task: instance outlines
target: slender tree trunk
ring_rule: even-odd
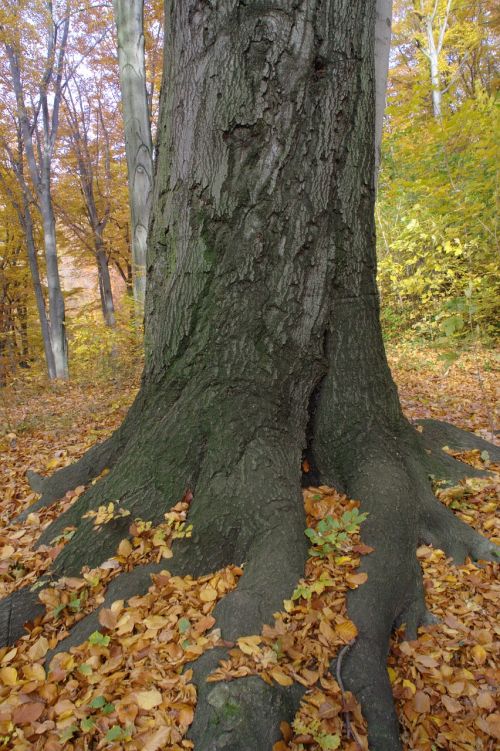
[[[53,16],[53,5],[49,2],[46,7],[48,23],[47,32],[47,57],[45,62],[43,79],[40,83],[38,106],[32,106],[38,114],[32,123],[28,113],[20,60],[20,50],[6,41],[4,45],[8,60],[13,89],[15,94],[20,136],[32,182],[38,201],[38,205],[42,218],[49,303],[50,336],[56,377],[66,379],[68,375],[68,360],[64,302],[59,275],[56,239],[56,228],[51,195],[51,166],[58,131],[59,113],[62,91],[62,78],[69,28],[69,0],[65,0],[65,16],[57,24]],[[35,153],[35,132],[37,136],[37,147],[38,163]],[[39,126],[38,118],[42,121],[41,134],[38,130]]]
[[[457,475],[459,464],[439,454],[443,434],[424,445],[419,434],[404,420],[383,349],[375,278],[374,195],[375,94],[374,69],[375,0],[306,0],[302,3],[226,0],[215,3],[167,3],[167,43],[154,206],[149,241],[149,284],[146,302],[146,363],[141,390],[120,429],[100,447],[95,447],[80,462],[37,484],[43,498],[30,510],[60,497],[71,485],[86,482],[107,466],[111,470],[43,533],[40,543],[47,542],[73,523],[78,530],[55,561],[51,576],[78,574],[83,564],[95,566],[111,555],[128,530],[127,518],[115,520],[99,532],[99,544],[89,548],[92,523],[84,513],[117,497],[132,516],[155,522],[190,488],[194,496],[189,516],[194,536],[176,541],[169,572],[202,575],[232,562],[246,565],[239,587],[219,602],[213,613],[226,641],[258,632],[291,593],[303,571],[307,552],[300,469],[304,449],[323,479],[359,498],[367,512],[366,540],[377,550],[364,561],[369,580],[349,598],[349,611],[360,633],[345,663],[345,680],[363,702],[372,751],[401,751],[386,664],[390,628],[405,621],[410,639],[427,616],[415,547],[422,541],[431,542],[455,557],[496,557],[496,548],[440,506],[429,488],[428,473]],[[211,650],[193,666],[199,701],[190,736],[202,751],[268,751],[279,737],[279,722],[292,719],[302,690],[267,685],[253,677],[220,684],[207,683],[205,678],[226,651]],[[21,633],[23,619],[39,613],[35,594],[27,589],[4,601],[0,613],[8,642]],[[151,566],[130,579],[120,577],[109,596],[128,597],[148,587]],[[80,623],[75,639],[81,640],[97,628],[95,613]],[[450,446],[466,434],[443,429]],[[58,646],[67,650],[73,636]]]
[[[56,240],[56,228],[50,192],[50,182],[47,176],[41,187],[39,198],[40,202],[40,212],[42,217],[49,304],[50,337],[54,359],[56,378],[68,379],[68,367],[67,346],[65,322],[65,308],[59,273]]]
[[[381,148],[388,75],[391,40],[392,8],[392,0],[377,0],[376,11],[375,40],[375,182],[376,184],[381,160]]]
[[[131,236],[133,263],[133,280],[134,298],[141,312],[144,304],[146,280],[146,252],[147,234],[152,203],[153,183],[153,153],[150,117],[146,88],[143,21],[143,0],[113,0],[117,32],[120,75],[127,161],[128,168],[129,198],[131,217]]]
[[[29,368],[29,357],[30,351],[29,351],[28,328],[28,312],[25,304],[18,304],[17,309],[19,323],[21,346],[21,353],[20,366],[24,368]]]
[[[442,98],[440,74],[439,69],[439,52],[436,46],[433,27],[431,18],[426,18],[426,28],[428,51],[428,55],[430,70],[430,75],[432,91],[432,100],[433,114],[435,118],[440,118],[442,110],[441,102]]]
[[[102,243],[102,239],[96,238],[96,246],[97,250],[96,255],[98,270],[99,287],[102,311],[106,325],[110,327],[114,327],[116,323],[112,289],[107,256]]]
[[[56,378],[56,371],[50,336],[50,331],[43,292],[41,282],[31,209],[29,191],[24,176],[22,166],[22,153],[21,142],[19,141],[19,157],[18,161],[11,157],[11,164],[17,180],[22,198],[20,203],[7,185],[5,186],[11,202],[17,213],[24,235],[30,271],[42,337],[46,364],[48,376],[51,380]]]
[[[28,259],[40,326],[48,375],[51,380],[57,377],[54,357],[50,335],[50,333],[42,287],[41,284],[37,253],[35,244],[33,226],[31,211],[27,197],[23,190],[23,207],[21,220],[23,224],[27,250]]]

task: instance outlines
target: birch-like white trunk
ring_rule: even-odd
[[[376,9],[375,44],[375,96],[376,100],[375,115],[375,183],[376,185],[381,159],[381,148],[388,76],[391,38],[392,12],[392,0],[377,0]]]
[[[52,14],[52,4],[48,4],[49,22],[46,32],[47,47],[43,73],[39,86],[39,102],[31,103],[33,112],[29,114],[19,51],[13,44],[4,43],[9,64],[12,86],[16,98],[17,112],[22,142],[39,209],[42,217],[47,281],[49,292],[49,313],[50,335],[56,378],[68,379],[68,357],[65,324],[65,309],[59,273],[57,251],[55,218],[52,204],[51,183],[52,161],[58,132],[63,70],[69,30],[70,6],[67,0],[64,17],[57,23]]]
[[[146,245],[153,190],[153,159],[151,127],[146,84],[143,23],[143,0],[113,0],[117,32],[118,52],[128,174],[131,221],[131,234],[133,265],[133,279],[134,299],[140,311],[144,304],[146,276]]]
[[[19,159],[14,159],[12,152],[7,148],[13,174],[15,175],[21,197],[17,197],[0,173],[0,180],[8,197],[18,216],[19,222],[25,239],[28,261],[38,314],[43,343],[48,376],[51,380],[56,378],[55,365],[50,337],[50,329],[46,311],[45,302],[41,282],[30,201],[29,190],[25,180],[22,168],[22,152],[19,150]]]
[[[42,217],[49,304],[50,336],[57,378],[67,379],[69,375],[68,368],[68,359],[67,342],[65,328],[65,312],[64,299],[61,286],[58,263],[55,219],[50,190],[50,181],[44,180],[41,186],[39,197],[39,206]]]
[[[432,102],[433,114],[435,118],[440,118],[442,110],[441,104],[442,100],[441,85],[439,69],[439,53],[435,41],[432,20],[429,16],[426,20],[427,49],[429,62],[432,93]]]
[[[44,348],[47,370],[49,379],[54,380],[57,376],[55,359],[53,352],[49,326],[41,284],[37,253],[34,238],[33,223],[28,198],[23,191],[23,203],[22,216],[20,215],[20,219],[25,235],[28,259],[37,308]]]

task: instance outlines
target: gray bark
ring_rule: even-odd
[[[52,380],[56,378],[56,370],[50,335],[50,331],[41,281],[31,208],[31,198],[29,188],[25,179],[22,150],[22,142],[19,134],[17,155],[11,150],[7,143],[3,145],[8,155],[11,168],[19,188],[20,197],[15,194],[2,176],[0,176],[9,199],[17,214],[25,238],[28,260],[41,331],[48,377]]]
[[[105,526],[89,550],[92,524],[83,513],[115,498],[135,516],[156,521],[189,489],[194,493],[188,520],[193,524],[193,538],[175,541],[171,573],[205,574],[232,562],[246,565],[240,584],[215,607],[214,614],[226,640],[258,631],[292,592],[307,557],[299,469],[307,440],[311,459],[325,480],[359,498],[370,515],[362,537],[377,550],[364,561],[369,581],[349,598],[349,611],[361,634],[346,659],[345,680],[362,700],[372,751],[400,751],[398,728],[385,663],[392,626],[405,622],[411,635],[427,616],[415,550],[421,539],[439,545],[458,560],[466,554],[494,558],[496,549],[439,505],[427,484],[428,457],[415,430],[404,420],[385,357],[380,328],[375,276],[374,205],[374,75],[375,0],[307,0],[302,3],[226,0],[215,3],[167,3],[166,76],[159,127],[159,148],[150,239],[146,312],[146,364],[141,391],[112,445],[112,470],[42,534],[41,543],[51,539],[69,524],[77,524],[76,534],[55,561],[53,575],[71,575],[108,557],[128,531],[126,518]],[[292,717],[301,693],[261,686],[253,678],[215,686],[204,679],[222,652],[207,654],[193,666],[200,697],[191,735],[199,749],[265,751],[279,738],[279,721]],[[60,493],[70,472],[72,482],[90,469],[85,459],[46,482]],[[12,635],[23,626],[19,616],[8,618],[21,595],[0,609]],[[147,576],[137,576],[120,590],[132,595],[146,588]],[[100,467],[110,443],[93,450]]]
[[[146,259],[147,235],[152,204],[153,182],[153,153],[150,116],[146,86],[143,21],[143,0],[113,0],[117,33],[119,66],[128,171],[129,197],[131,220],[131,236],[133,263],[133,280],[134,298],[141,311],[144,305],[146,282]]]
[[[377,0],[376,11],[375,40],[375,182],[377,182],[377,177],[381,161],[381,149],[388,74],[391,40],[392,8],[392,0]]]
[[[17,50],[11,43],[5,43],[12,84],[15,95],[21,134],[31,179],[37,197],[38,205],[42,218],[48,290],[50,334],[56,378],[68,378],[68,358],[65,325],[65,311],[58,266],[55,219],[52,202],[51,184],[52,161],[58,132],[62,85],[63,68],[69,29],[69,2],[65,7],[65,16],[57,25],[52,14],[52,4],[48,3],[47,51],[42,79],[40,83],[38,101],[30,118],[27,107],[19,55]],[[36,151],[34,140],[36,136]]]
[[[83,228],[77,218],[68,215],[64,207],[60,207],[61,217],[68,227],[93,254],[96,261],[102,314],[106,324],[111,327],[116,325],[115,313],[108,258],[105,247],[104,234],[111,212],[109,194],[112,189],[110,144],[100,102],[90,104],[89,100],[85,101],[78,81],[73,78],[64,97],[65,111],[69,132],[69,143],[76,161],[76,172],[85,207],[87,226]],[[100,187],[99,177],[96,173],[97,166],[94,161],[103,161],[105,174],[103,181],[105,185],[104,192]],[[91,123],[89,111],[91,105],[96,111],[95,123]],[[96,151],[96,143],[91,148],[92,130],[99,143]],[[90,228],[91,241],[89,242],[87,233]],[[100,210],[95,195],[99,198]]]

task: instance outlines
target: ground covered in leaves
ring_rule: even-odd
[[[171,576],[168,571],[172,540],[191,533],[185,519],[192,499],[188,494],[173,507],[158,527],[131,518],[130,539],[121,542],[114,557],[95,570],[83,570],[80,577],[61,579],[40,594],[47,611],[14,647],[0,650],[0,748],[21,750],[134,749],[179,751],[193,746],[184,736],[193,718],[197,695],[186,666],[204,651],[223,642],[211,613],[217,601],[236,585],[244,570],[233,565],[199,580]],[[342,684],[342,660],[357,631],[347,616],[345,600],[349,588],[362,586],[365,575],[356,571],[361,557],[371,552],[361,541],[362,519],[355,502],[325,486],[303,491],[311,550],[304,579],[261,634],[245,635],[229,647],[229,659],[221,663],[210,679],[229,680],[252,674],[282,685],[299,682],[308,689],[292,726],[282,723],[283,739],[275,744],[274,751],[367,750],[366,733],[361,712]],[[441,552],[424,546],[417,551],[423,567],[428,606],[441,623],[421,630],[419,639],[408,643],[400,633],[393,639],[388,668],[402,724],[402,739],[407,751],[493,751],[500,738],[500,714],[495,693],[500,626],[497,621],[498,587],[492,564],[452,567]],[[43,549],[32,549],[41,531],[85,489],[77,487],[52,508],[29,515],[24,524],[11,523],[12,518],[37,498],[24,481],[27,468],[46,474],[72,461],[119,424],[137,388],[115,384],[46,386],[35,380],[2,391],[0,449],[4,481],[0,509],[0,597],[36,581],[71,537],[71,529]],[[446,372],[434,353],[407,347],[392,352],[392,364],[404,408],[410,418],[429,417],[447,420],[492,440],[497,372],[492,354],[463,357]],[[100,612],[100,630],[71,652],[46,657],[72,625],[101,603],[108,583],[121,572],[141,563],[165,560],[165,570],[154,577],[148,594],[116,603]],[[482,533],[500,542],[498,516],[499,476],[485,480],[469,479],[456,488],[436,490],[441,500]],[[93,515],[95,527],[105,524],[120,511],[108,504]],[[463,459],[478,466],[489,466],[489,457],[471,451]],[[329,663],[338,656],[333,673]]]

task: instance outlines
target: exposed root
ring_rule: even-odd
[[[43,614],[44,608],[38,598],[38,592],[33,592],[28,588],[14,592],[0,602],[0,648],[15,643],[25,632],[24,625],[28,622]]]
[[[26,477],[32,489],[36,492],[41,494],[41,498],[16,517],[15,522],[22,522],[28,515],[59,500],[69,491],[80,485],[86,485],[101,473],[104,469],[112,467],[120,456],[123,445],[118,431],[105,441],[90,448],[80,460],[61,469],[49,477],[44,478],[32,471],[28,471]]]
[[[44,478],[32,470],[28,470],[26,477],[32,489],[37,493],[41,493],[42,497],[17,517],[15,521],[23,521],[28,514],[50,505],[59,500],[70,490],[82,485],[86,485],[101,474],[103,470],[112,468],[118,461],[122,455],[129,440],[135,433],[136,422],[140,417],[147,399],[145,390],[141,389],[137,395],[122,424],[109,438],[93,446],[77,461],[57,471],[48,478]]]
[[[442,549],[459,564],[468,556],[477,559],[498,561],[500,549],[459,519],[435,498],[430,488],[425,459],[417,441],[408,433],[406,439],[398,443],[395,448],[379,439],[365,443],[354,455],[352,463],[343,467],[342,477],[350,496],[361,500],[361,510],[370,514],[362,529],[362,541],[375,548],[375,552],[362,559],[361,568],[368,572],[368,580],[363,586],[348,595],[348,612],[358,629],[359,637],[345,658],[345,683],[360,702],[368,726],[370,751],[401,751],[398,722],[393,703],[392,691],[386,667],[390,636],[393,628],[404,624],[408,640],[416,639],[419,626],[437,621],[426,609],[421,569],[416,557],[417,546],[423,542]],[[462,477],[466,470],[462,464]]]
[[[464,450],[477,449],[487,451],[492,461],[500,462],[500,448],[476,435],[467,431],[461,429],[449,423],[430,419],[417,420],[419,425],[423,427],[422,438],[426,448],[438,450],[443,448],[446,445],[456,450]]]
[[[270,686],[255,676],[241,678],[230,683],[221,682],[207,683],[206,678],[224,656],[224,650],[213,650],[204,654],[195,664],[195,680],[198,690],[198,702],[194,720],[188,736],[195,741],[195,747],[207,751],[263,751],[272,747],[273,743],[281,738],[279,726],[282,721],[291,722],[296,712],[304,691],[303,687],[295,685],[286,688],[276,685]]]
[[[429,419],[418,421],[418,425],[423,429],[419,436],[421,444],[426,452],[421,455],[421,461],[430,476],[453,485],[458,483],[466,474],[470,477],[487,477],[490,473],[486,470],[477,469],[468,465],[466,469],[462,463],[442,450],[446,446],[457,451],[476,449],[487,452],[491,460],[495,462],[500,462],[500,448],[471,433],[462,430],[448,423]]]

